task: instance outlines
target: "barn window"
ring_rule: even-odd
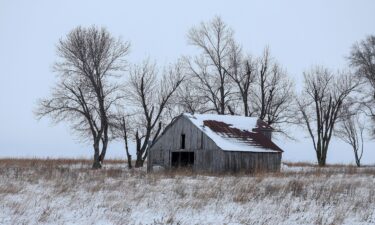
[[[185,134],[181,134],[181,149],[185,149]]]

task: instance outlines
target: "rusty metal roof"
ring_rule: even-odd
[[[273,141],[258,131],[263,130],[273,130],[268,124],[261,120],[257,120],[257,127],[252,128],[252,131],[247,130],[243,130],[230,126],[232,125],[221,121],[211,120],[203,120],[203,124],[211,129],[211,130],[224,138],[238,142],[244,143],[250,146],[256,147],[273,150],[279,152],[283,152]]]

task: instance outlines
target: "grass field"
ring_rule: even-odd
[[[120,160],[108,160],[102,170],[90,170],[91,161],[82,159],[0,159],[0,224],[286,224],[375,224],[375,167],[356,168],[352,166],[336,165],[321,168],[305,163],[284,163],[280,173],[234,174],[197,174],[189,171],[157,172],[148,175],[144,169],[128,170],[125,162]]]

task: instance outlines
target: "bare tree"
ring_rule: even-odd
[[[371,85],[373,89],[373,93],[372,97],[375,99],[375,35],[370,35],[364,40],[359,43],[354,44],[351,51],[349,58],[351,66],[356,69],[356,74],[360,77],[366,79]]]
[[[56,122],[66,121],[70,122],[74,131],[78,132],[82,138],[91,140],[93,142],[94,154],[94,159],[93,168],[100,168],[105,156],[109,139],[108,131],[109,127],[109,115],[112,107],[121,97],[118,93],[118,87],[112,80],[117,77],[124,71],[126,64],[124,57],[128,54],[130,45],[129,43],[113,38],[105,28],[98,28],[94,26],[89,28],[78,27],[71,31],[65,39],[61,39],[57,46],[57,53],[60,60],[55,63],[54,70],[57,73],[59,80],[50,97],[40,100],[36,114],[38,118],[49,116]]]
[[[162,78],[158,80],[158,72],[155,64],[151,64],[148,60],[141,65],[136,65],[130,70],[129,94],[129,99],[133,105],[137,108],[136,112],[138,115],[134,120],[133,124],[135,127],[136,152],[137,156],[135,167],[141,167],[147,157],[149,144],[159,136],[163,123],[163,118],[165,111],[170,103],[171,103],[176,91],[184,80],[181,63],[178,63],[164,70],[162,74]]]
[[[113,115],[110,125],[111,130],[114,137],[115,138],[122,139],[124,142],[125,151],[127,156],[128,166],[129,169],[133,168],[132,167],[132,157],[129,151],[129,141],[131,137],[130,119],[131,115],[126,114],[123,112],[119,111],[114,117]]]
[[[230,65],[230,54],[235,45],[233,37],[233,31],[224,23],[220,17],[216,17],[208,23],[202,23],[197,27],[193,27],[188,33],[187,37],[190,44],[202,50],[202,52],[200,56],[193,59],[187,59],[187,64],[191,74],[199,81],[199,92],[202,96],[200,97],[205,99],[212,104],[212,110],[217,112],[219,114],[225,114],[227,108],[230,101],[232,84],[228,73]]]
[[[236,87],[236,91],[240,101],[242,102],[242,110],[244,116],[250,116],[254,113],[253,108],[253,103],[251,98],[252,88],[254,88],[254,84],[256,79],[257,67],[257,60],[251,56],[247,56],[244,60],[241,51],[239,47],[233,46],[230,56],[231,66],[227,72],[233,81]],[[233,107],[228,106],[229,110],[234,115]]]
[[[329,144],[336,124],[339,118],[343,117],[345,113],[342,109],[344,104],[348,97],[359,84],[357,80],[352,78],[352,75],[348,72],[341,72],[336,75],[327,69],[318,66],[304,73],[305,86],[298,101],[299,110],[301,115],[301,122],[306,126],[313,143],[319,166],[325,166],[327,154],[329,148]]]
[[[349,111],[349,106],[348,106],[345,113],[344,112],[344,116],[340,121],[336,130],[336,135],[345,142],[349,144],[352,148],[354,153],[356,165],[359,167],[361,166],[361,160],[363,155],[364,141],[364,137],[365,124],[361,120],[360,115]]]
[[[264,51],[263,56],[258,59],[256,78],[252,96],[255,110],[260,119],[277,128],[279,124],[283,123],[290,122],[293,117],[294,93],[294,83],[289,79],[285,70],[276,62],[271,58],[268,46]]]
[[[197,80],[196,93],[200,94],[199,99],[211,103],[211,110],[221,114],[229,113],[232,114],[242,114],[246,116],[256,115],[269,124],[278,127],[279,124],[291,121],[291,107],[294,97],[293,82],[290,81],[284,69],[270,57],[269,48],[265,49],[263,56],[258,59],[250,56],[244,57],[241,46],[235,42],[233,35],[233,31],[224,23],[220,17],[216,17],[208,23],[201,23],[200,27],[195,27],[190,30],[188,34],[188,39],[190,44],[199,48],[203,51],[199,56],[192,59],[188,58],[186,62],[191,75]]]
[[[370,35],[364,40],[358,43],[355,43],[352,47],[350,55],[348,58],[350,62],[350,66],[356,70],[356,75],[363,80],[366,85],[361,90],[363,96],[361,100],[361,104],[362,108],[367,115],[371,117],[374,122],[375,118],[375,35]],[[374,136],[375,134],[375,129],[371,129]]]

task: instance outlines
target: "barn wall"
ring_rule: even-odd
[[[171,126],[158,138],[154,144],[150,149],[149,156],[148,160],[149,160],[148,166],[155,165],[160,165],[166,168],[170,168],[170,159],[172,151],[195,151],[195,160],[196,160],[201,151],[212,150],[218,149],[217,145],[209,138],[188,119],[182,116],[177,118]],[[181,145],[181,134],[185,134],[185,149],[180,149]],[[205,163],[211,163],[206,161]]]
[[[171,153],[174,151],[193,151],[195,155],[194,164],[194,170],[198,171],[219,172],[231,172],[246,171],[250,172],[262,170],[267,171],[279,171],[281,163],[281,153],[258,153],[250,152],[224,151],[218,148],[216,144],[199,129],[188,119],[182,116],[175,120],[171,125],[160,137],[154,144],[149,151],[148,164],[149,171],[152,167],[152,165],[159,165],[169,169],[171,165]],[[181,145],[181,134],[185,134],[185,149],[180,149]]]
[[[201,151],[196,154],[196,160],[197,164],[196,169],[200,171],[219,172],[238,172],[243,171],[248,172],[263,171],[276,172],[280,170],[282,153],[263,153],[245,152],[233,151],[211,150],[206,151]]]

